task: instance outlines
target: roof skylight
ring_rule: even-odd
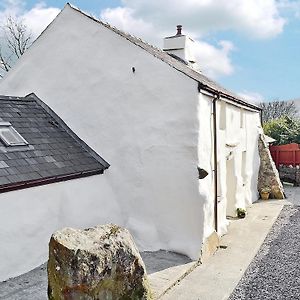
[[[17,131],[9,122],[0,122],[0,137],[1,141],[5,144],[5,146],[11,147],[12,146],[23,146],[28,145],[28,143]]]

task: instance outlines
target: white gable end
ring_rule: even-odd
[[[194,258],[198,256],[202,244],[203,224],[203,200],[199,199],[197,173],[198,155],[197,157],[198,121],[197,111],[198,99],[196,82],[112,31],[70,7],[67,6],[7,75],[0,85],[0,93],[24,95],[33,91],[40,97],[91,147],[105,157],[111,166],[105,175],[115,192],[125,218],[119,222],[131,230],[141,248],[149,250],[167,249],[184,253]]]

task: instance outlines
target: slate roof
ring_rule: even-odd
[[[141,39],[129,34],[122,31],[110,25],[99,20],[94,18],[94,17],[83,12],[78,8],[68,3],[67,4],[68,6],[82,14],[87,17],[111,30],[136,45],[140,47],[152,55],[156,57],[182,73],[193,79],[199,83],[198,90],[200,88],[224,97],[237,103],[241,104],[258,111],[261,111],[261,108],[253,104],[246,101],[236,94],[226,89],[214,81],[203,74],[195,70],[180,60],[173,57],[166,52],[154,46],[149,44]]]
[[[33,94],[23,97],[16,97],[0,96],[0,122],[9,122],[17,131],[29,144],[28,146],[4,146],[0,138],[0,193],[16,189],[55,182],[98,174],[102,174],[104,170],[108,168],[109,164],[75,135],[59,117],[45,104]]]

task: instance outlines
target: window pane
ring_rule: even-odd
[[[0,137],[3,142],[8,146],[26,145],[28,144],[26,140],[11,126],[6,126],[4,127],[0,127]]]

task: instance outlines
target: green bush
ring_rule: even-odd
[[[280,118],[271,120],[266,122],[263,126],[264,132],[267,135],[275,139],[274,145],[279,145],[292,143],[296,143],[300,144],[300,120],[298,119],[294,119],[286,116]]]

